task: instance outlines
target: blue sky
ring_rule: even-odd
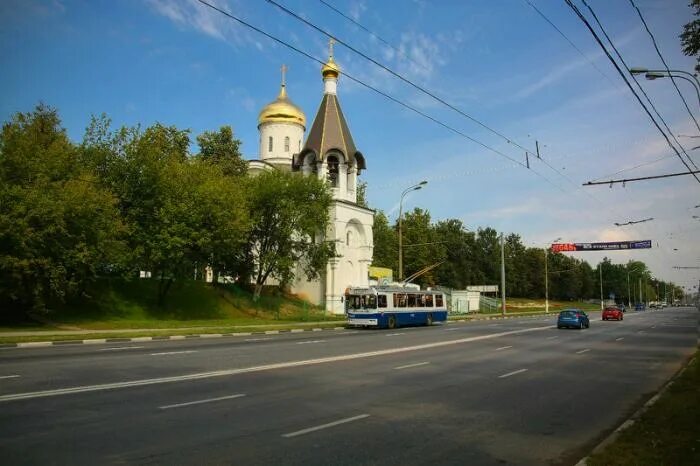
[[[407,196],[404,208],[427,208],[435,220],[459,217],[470,230],[485,226],[521,234],[526,244],[541,247],[558,237],[571,242],[654,239],[655,249],[634,253],[609,253],[615,263],[636,257],[650,264],[656,276],[685,285],[696,285],[699,271],[676,271],[673,266],[700,266],[700,222],[691,216],[700,214],[700,185],[690,176],[613,187],[580,187],[581,183],[663,157],[659,162],[617,175],[631,177],[683,171],[684,167],[673,154],[582,24],[562,1],[530,0],[585,53],[583,57],[523,0],[470,1],[406,0],[385,1],[326,0],[392,44],[392,49],[315,0],[277,0],[284,5],[424,87],[514,141],[533,150],[537,139],[543,156],[558,172],[535,160],[527,170],[340,76],[338,95],[358,148],[366,156],[369,203],[395,219],[401,190],[420,180],[430,181],[424,190]],[[0,118],[5,122],[14,112],[31,110],[40,100],[58,109],[71,139],[80,140],[92,114],[106,113],[116,126],[160,122],[190,129],[194,135],[231,124],[247,159],[257,158],[257,115],[262,106],[275,98],[279,88],[281,64],[288,65],[288,96],[305,111],[310,126],[323,93],[319,65],[191,0],[4,0],[0,7]],[[524,161],[523,151],[419,92],[338,44],[335,55],[342,69],[511,157]],[[596,13],[629,65],[656,68],[663,66],[635,11],[626,0],[589,0]],[[321,59],[327,57],[327,38],[261,0],[211,0],[216,4]],[[681,54],[678,34],[692,16],[685,0],[636,0],[671,68],[693,71],[693,60]],[[640,82],[676,135],[699,135],[669,80]],[[688,82],[678,82],[697,117],[697,99]],[[651,217],[656,220],[633,227],[616,227],[612,224]],[[678,138],[687,150],[700,144],[691,138]],[[580,256],[595,264],[603,255]]]

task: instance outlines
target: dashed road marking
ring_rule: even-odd
[[[496,348],[496,351],[499,351],[507,349],[513,348],[513,346],[504,346],[502,347]]]
[[[311,340],[309,341],[304,341],[298,342],[295,344],[313,344],[325,342],[327,340]]]
[[[282,437],[286,438],[290,438],[302,435],[324,429],[347,423],[362,419],[369,417],[369,414],[363,414],[353,417],[347,418],[321,425],[297,431],[291,433],[283,434]]]
[[[404,369],[415,367],[422,366],[430,364],[430,362],[419,362],[421,363],[417,363],[400,366],[394,367],[395,370],[399,370]]]
[[[391,333],[386,335],[387,337],[394,336],[404,335],[406,333]]]
[[[236,394],[232,395],[214,398],[194,401],[176,404],[161,406],[158,408],[163,410],[188,406],[201,404],[219,401],[238,398],[246,396],[244,394]]]
[[[624,340],[624,337],[619,337],[614,341],[620,341]]]
[[[546,338],[547,340],[551,340],[559,338],[558,336],[551,336]]]
[[[195,353],[198,351],[194,350],[184,350],[186,351],[182,351],[162,352],[152,353],[149,355],[154,356],[172,355],[181,354],[186,354]]]
[[[527,371],[529,369],[518,369],[520,370],[513,371],[499,376],[498,378],[505,378],[522,373]]]
[[[143,346],[122,346],[120,347],[112,347],[99,349],[98,351],[117,351],[133,349],[137,349],[146,348]]]
[[[577,354],[582,354],[587,352],[591,350],[589,349],[582,349],[584,350],[580,350],[575,353]]]
[[[3,379],[18,378],[22,376],[18,375],[6,375],[4,376],[0,376],[0,379]]]
[[[246,342],[254,342],[263,341],[272,340],[272,338],[251,338],[249,339],[245,339]]]

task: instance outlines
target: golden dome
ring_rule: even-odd
[[[268,122],[275,122],[296,123],[302,125],[305,129],[306,119],[304,114],[301,109],[291,102],[287,96],[286,90],[286,86],[282,84],[280,92],[276,100],[270,103],[263,108],[259,115],[259,125]]]
[[[338,64],[334,60],[332,55],[327,62],[323,66],[321,71],[324,78],[329,77],[338,78],[340,72],[340,68]]]

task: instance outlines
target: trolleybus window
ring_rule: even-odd
[[[347,309],[375,309],[377,305],[376,295],[370,294],[364,295],[347,295]]]
[[[417,303],[416,296],[416,294],[408,294],[408,307],[416,307]]]
[[[425,296],[425,306],[428,307],[433,307],[433,296],[432,294],[428,294],[426,295]]]
[[[387,297],[388,296],[381,294],[377,296],[378,303],[378,307],[381,308],[386,308],[387,306]]]
[[[398,308],[406,307],[407,300],[407,296],[406,294],[402,294],[394,293],[393,297],[394,299],[394,307],[400,307]]]
[[[435,303],[437,307],[442,307],[443,305],[443,296],[442,294],[439,294],[435,295]]]

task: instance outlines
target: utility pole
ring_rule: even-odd
[[[546,247],[545,250],[545,312],[549,314],[548,286],[548,247]]]
[[[600,299],[601,311],[605,310],[604,309],[603,291],[602,278],[602,260],[599,264],[600,287]]]
[[[642,292],[642,280],[640,276],[639,281],[639,303],[641,304],[643,303]]]
[[[631,308],[631,303],[630,284],[630,280],[629,273],[628,271],[627,275],[628,301],[628,308]]]
[[[504,243],[504,235],[505,234],[501,233],[501,285],[502,307],[502,315],[506,315],[506,299],[505,278],[505,266]]]

